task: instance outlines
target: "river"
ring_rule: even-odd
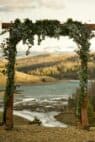
[[[65,81],[61,81],[50,83],[41,84],[29,85],[21,85],[16,88],[17,94],[16,96],[15,94],[14,109],[15,109],[14,112],[16,115],[23,117],[31,121],[36,118],[37,118],[41,121],[43,126],[54,127],[65,127],[67,126],[63,123],[59,122],[56,120],[55,121],[54,115],[56,115],[61,112],[64,112],[64,106],[67,105],[67,101],[69,96],[73,96],[71,95],[76,92],[76,90],[79,86],[79,81],[75,80],[67,80],[69,81],[63,80]],[[1,91],[4,90],[4,86],[0,86],[0,89]],[[2,102],[2,98],[1,96],[1,100]]]
[[[21,92],[19,93],[23,95],[20,95],[24,98],[31,98],[40,99],[44,99],[59,98],[65,97],[68,96],[66,97],[73,95],[71,94],[75,93],[76,90],[79,86],[79,81],[70,80],[68,81],[62,81],[51,83],[42,84],[36,85],[22,85],[18,88],[17,89],[18,93]]]

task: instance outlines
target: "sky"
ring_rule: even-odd
[[[34,21],[38,19],[56,19],[62,21],[60,22],[64,22],[69,18],[71,18],[75,20],[81,21],[84,23],[95,23],[95,0],[0,0],[0,23],[5,22],[13,21],[15,18],[19,18],[23,20],[23,19],[28,18],[32,19]],[[49,38],[44,41],[38,49],[38,46],[36,44],[32,49],[32,50],[36,51],[43,51],[43,50],[52,52],[53,50],[68,51],[73,51],[77,48],[75,43],[71,41],[68,37],[63,37],[65,38],[60,38],[62,39],[58,41],[53,39],[49,39]],[[95,50],[95,46],[94,48],[95,43],[95,39],[92,39],[91,43],[92,43],[91,49]],[[18,46],[18,48],[21,47],[23,47],[22,46],[21,42]]]
[[[19,17],[20,18],[24,18],[28,17],[34,20],[39,19],[47,18],[52,19],[57,19],[63,21],[68,19],[66,18],[72,18],[77,20],[81,20],[85,22],[95,22],[94,14],[95,12],[95,0],[0,0],[0,20],[3,21],[9,21]]]

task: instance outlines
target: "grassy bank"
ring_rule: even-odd
[[[0,126],[0,142],[95,142],[95,130],[94,128],[89,131],[85,131],[77,128],[76,127],[60,128],[54,128],[44,127],[37,124],[32,124],[28,121],[19,117],[15,116],[14,119],[14,125],[15,123],[13,130],[9,131],[7,131],[3,128],[5,127]],[[0,112],[0,118],[1,120],[2,115]]]
[[[32,75],[21,72],[16,71],[15,78],[16,85],[17,84],[35,84],[48,82],[52,82],[56,81],[56,79],[52,77],[46,76],[42,76],[34,75],[30,74]],[[6,75],[5,75],[1,73],[0,74],[0,85],[5,85],[6,83]]]
[[[15,127],[17,125],[29,125],[30,123],[31,122],[27,120],[18,116],[14,116],[14,123]],[[1,111],[0,113],[0,122],[2,122],[2,115],[3,115]]]
[[[95,142],[95,130],[90,131],[90,132],[77,129],[75,127],[65,128],[46,128],[41,126],[33,125],[22,125],[24,126],[18,125],[20,126],[17,126],[11,131],[6,132],[1,126],[0,129],[0,142]]]

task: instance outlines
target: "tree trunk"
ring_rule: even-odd
[[[87,129],[88,129],[89,124],[88,119],[88,96],[85,96],[83,99],[83,101],[81,107],[81,122],[82,128]]]
[[[81,125],[83,129],[87,129],[89,125],[88,118],[88,100],[89,102],[88,97],[88,61],[83,59],[86,59],[84,58],[82,59],[81,60],[81,65],[80,80],[80,92],[81,90],[80,95],[80,119]]]
[[[7,73],[7,79],[5,92],[4,101],[4,105],[3,120],[3,124],[5,125],[6,129],[10,129],[9,130],[13,128],[13,101],[14,89],[14,85],[15,69],[15,62],[16,52],[16,48],[15,44],[13,47],[13,45],[10,41],[9,44],[8,50],[9,54],[8,58]]]
[[[13,95],[10,95],[8,98],[8,99],[6,103],[6,107],[4,109],[3,121],[6,128],[6,129],[10,129],[9,130],[13,128]]]

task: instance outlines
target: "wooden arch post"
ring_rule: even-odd
[[[7,76],[6,85],[4,97],[4,105],[3,120],[3,125],[4,125],[6,129],[11,130],[13,127],[13,109],[14,93],[15,77],[15,68],[16,52],[16,44],[13,40],[12,42],[12,36],[13,36],[11,28],[10,29],[11,24],[9,23],[3,23],[2,26],[3,29],[9,29],[9,40],[6,42],[8,42],[7,47],[8,45],[8,54],[9,54],[7,58],[8,58],[7,71]]]

